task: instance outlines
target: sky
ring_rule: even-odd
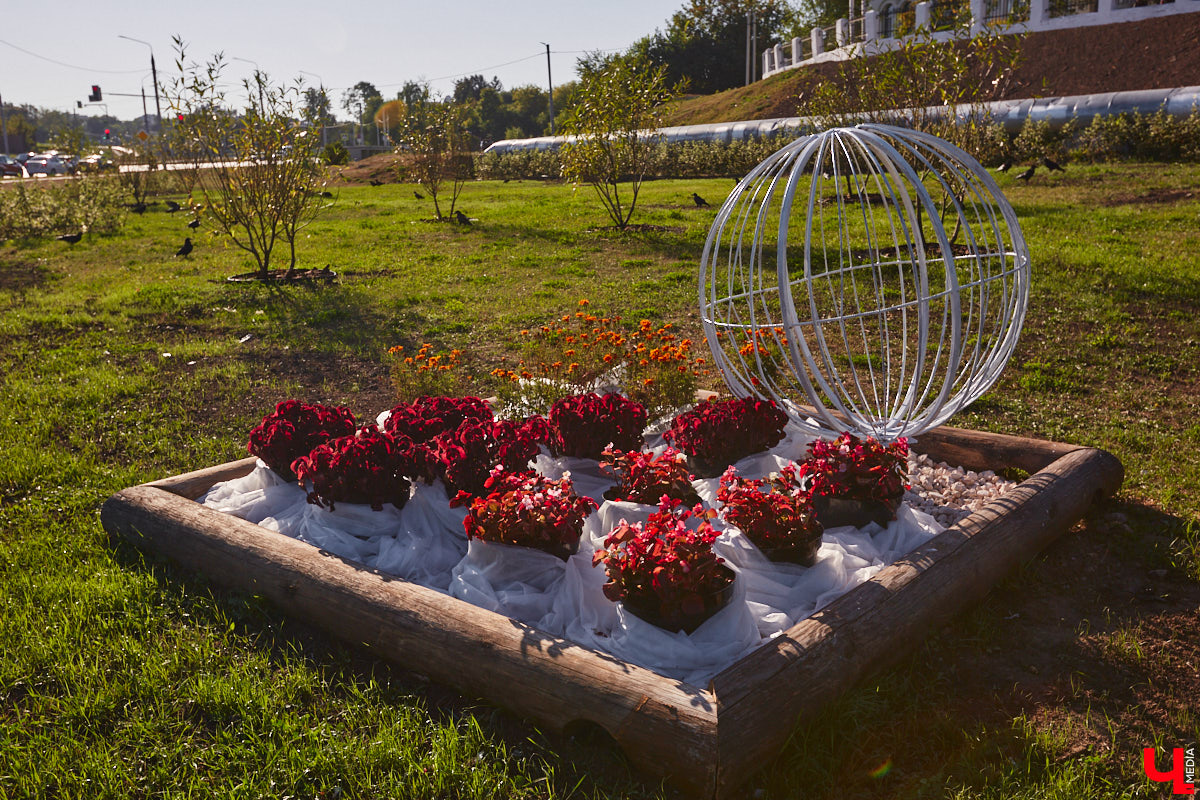
[[[550,69],[555,85],[574,79],[575,60],[587,50],[624,50],[636,40],[661,28],[685,0],[530,0],[465,0],[369,2],[213,0],[185,3],[174,0],[97,3],[92,0],[54,0],[24,14],[31,24],[0,26],[0,96],[6,104],[24,104],[67,111],[84,101],[80,114],[102,115],[102,107],[87,102],[91,85],[99,84],[109,114],[126,121],[142,115],[141,90],[146,89],[150,114],[155,113],[149,61],[153,50],[161,86],[177,71],[173,36],[185,40],[189,60],[204,62],[220,51],[228,62],[224,81],[233,101],[257,66],[277,81],[303,78],[310,86],[325,85],[339,117],[350,118],[341,105],[341,92],[360,81],[372,82],[386,99],[394,98],[406,80],[428,80],[437,95],[451,92],[456,78],[474,74],[499,77],[505,88],[529,84],[547,86],[546,42],[551,46]]]

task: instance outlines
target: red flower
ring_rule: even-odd
[[[763,491],[766,481],[739,478],[732,466],[722,475],[717,498],[722,505],[721,516],[728,523],[738,528],[760,548],[793,548],[820,537],[824,529],[815,514],[808,491],[803,488],[795,464],[789,464],[779,474],[772,476],[771,489]]]
[[[590,498],[576,496],[570,479],[551,480],[538,474],[506,472],[498,466],[486,479],[483,493],[473,499],[465,490],[454,497],[452,505],[470,505],[464,526],[468,538],[539,548],[551,551],[575,551],[586,519],[598,506]]]
[[[396,438],[382,431],[373,423],[367,423],[354,435],[342,437],[314,448],[310,454],[296,459],[292,466],[302,486],[311,483],[307,501],[316,505],[327,505],[331,511],[337,502],[369,504],[376,511],[382,510],[383,504],[389,502],[401,509],[407,501],[411,484],[404,475],[412,470],[409,461],[413,443],[405,437]]]
[[[714,465],[731,464],[744,457],[770,448],[783,439],[788,416],[772,402],[752,397],[722,401],[706,401],[676,417],[664,437],[670,444],[689,455]]]
[[[346,407],[331,407],[317,404],[309,405],[293,399],[279,402],[274,411],[263,418],[260,424],[250,431],[247,449],[279,474],[289,479],[293,477],[290,466],[294,460],[309,453],[313,448],[333,438],[354,434],[356,424],[353,415]]]
[[[697,505],[700,501],[691,482],[692,476],[687,467],[684,454],[667,447],[659,457],[642,451],[624,451],[610,448],[603,450],[601,465],[603,471],[615,473],[619,484],[605,492],[606,499],[657,505],[664,496],[678,500],[689,505]]]
[[[894,512],[899,506],[907,486],[908,452],[907,438],[901,437],[885,447],[872,437],[861,439],[846,431],[833,441],[817,439],[808,445],[809,457],[799,467],[798,474],[801,482],[812,496],[840,497],[867,502],[876,502],[887,506]]]
[[[604,539],[604,547],[594,553],[593,566],[604,564],[608,580],[603,587],[604,595],[614,602],[635,597],[643,602],[653,601],[665,622],[670,623],[704,610],[703,595],[726,584],[729,576],[720,566],[724,561],[714,553],[712,547],[719,534],[709,522],[716,512],[704,509],[699,505],[689,509],[679,501],[665,498],[660,502],[658,511],[644,523],[621,523]],[[699,526],[688,528],[690,520],[699,520]]]
[[[562,398],[554,403],[549,414],[550,437],[549,446],[553,454],[599,459],[603,450],[610,445],[623,450],[636,450],[641,448],[648,414],[643,406],[616,393],[609,393],[601,397],[594,392]]]

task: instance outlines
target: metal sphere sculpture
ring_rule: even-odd
[[[786,145],[751,171],[724,202],[709,232],[703,254],[699,291],[702,325],[716,364],[735,397],[753,395],[775,400],[799,426],[817,435],[846,430],[888,441],[939,425],[994,385],[1015,346],[1025,314],[1029,288],[1029,254],[1013,210],[989,174],[966,152],[934,136],[891,126],[864,124],[810,135]]]

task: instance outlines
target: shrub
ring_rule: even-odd
[[[328,165],[344,165],[349,163],[350,157],[349,152],[342,141],[336,140],[325,145],[321,152],[321,157],[322,162]]]
[[[123,191],[114,178],[106,176],[85,178],[54,185],[32,185],[23,181],[0,192],[0,240],[81,232],[98,233],[114,233],[122,227],[126,218],[126,211],[122,203]]]

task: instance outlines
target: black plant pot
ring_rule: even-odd
[[[717,477],[723,474],[730,464],[721,462],[713,461],[700,456],[687,455],[687,465],[690,472],[697,478],[705,479]]]
[[[708,619],[728,604],[734,593],[735,572],[721,564],[718,569],[728,578],[721,586],[702,594],[704,606],[702,612],[668,617],[662,613],[661,606],[654,595],[639,595],[626,597],[621,601],[626,610],[640,619],[668,631],[675,632],[682,631],[690,635]]]
[[[812,499],[816,516],[825,530],[838,527],[848,526],[862,528],[873,522],[885,528],[894,517],[893,506],[880,501],[864,501],[837,497],[819,496]]]
[[[538,548],[551,555],[565,562],[573,555],[577,553],[579,548],[579,537],[576,537],[573,542],[568,543],[560,542],[550,545]]]
[[[768,547],[760,548],[761,552],[772,562],[783,562],[797,564],[808,567],[815,564],[822,539],[819,535],[798,545],[789,547]]]

